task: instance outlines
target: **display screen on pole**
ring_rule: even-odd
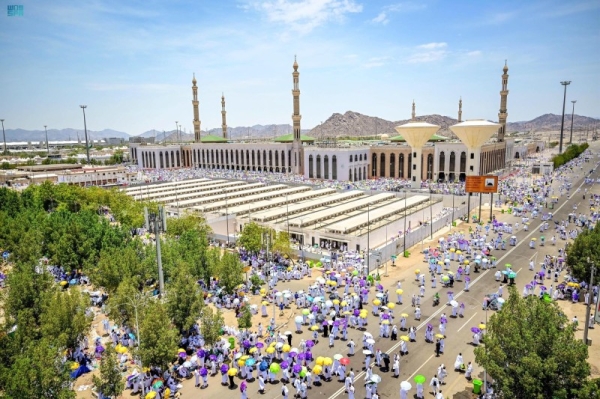
[[[498,176],[488,175],[482,176],[467,176],[465,183],[465,191],[469,193],[497,193],[498,187]]]

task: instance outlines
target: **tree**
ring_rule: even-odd
[[[280,253],[282,255],[286,255],[287,257],[291,257],[292,253],[290,238],[289,234],[285,231],[281,231],[276,234],[275,242],[274,240],[272,251]]]
[[[221,334],[221,330],[224,325],[224,320],[222,314],[220,310],[215,311],[209,306],[205,306],[201,312],[200,323],[200,331],[207,345],[210,347],[216,343],[220,338]]]
[[[221,258],[217,273],[219,280],[219,284],[226,293],[232,294],[237,286],[243,283],[243,266],[239,258],[238,254],[227,252],[225,252]]]
[[[596,224],[596,227],[592,230],[587,229],[578,235],[572,244],[568,244],[566,249],[567,255],[567,264],[571,271],[572,275],[580,281],[589,281],[591,272],[592,263],[600,267],[600,244],[600,224]]]
[[[248,329],[252,327],[252,315],[250,311],[249,307],[247,304],[242,306],[240,310],[240,314],[238,320],[238,327],[241,329]]]
[[[71,348],[75,348],[80,340],[91,327],[92,318],[86,314],[86,310],[90,301],[89,296],[76,289],[72,289],[68,291],[53,291],[45,303],[41,319],[41,328],[43,336],[55,337],[57,343],[60,347]]]
[[[167,234],[173,237],[177,237],[188,231],[196,231],[206,236],[211,230],[207,223],[205,218],[201,215],[197,213],[190,213],[186,212],[182,217],[169,219],[167,226]]]
[[[182,264],[171,283],[167,285],[166,308],[171,320],[180,332],[187,330],[193,326],[200,315],[200,311],[203,304],[203,295],[197,283],[193,280],[189,278],[189,274],[187,266]]]
[[[510,295],[500,311],[493,315],[488,322],[484,344],[474,350],[476,362],[484,367],[497,384],[497,391],[505,398],[525,398],[534,399],[557,398],[562,399],[573,398],[582,387],[590,373],[590,367],[586,361],[588,354],[587,346],[580,340],[575,339],[573,326],[555,303],[547,303],[534,296],[522,298],[513,285],[509,289]]]
[[[239,245],[243,247],[248,251],[252,253],[257,253],[262,247],[262,240],[263,228],[254,222],[252,222],[245,225],[238,239]]]
[[[165,307],[160,301],[150,301],[145,310],[144,314],[140,323],[140,345],[138,349],[138,353],[143,365],[147,367],[152,366],[157,366],[163,369],[167,369],[177,353],[178,333],[171,324]]]
[[[118,397],[123,391],[125,387],[124,381],[118,366],[119,367],[114,348],[109,344],[102,354],[100,365],[100,376],[93,375],[93,382],[99,392],[105,396],[111,398]]]
[[[119,325],[126,324],[130,326],[134,326],[136,321],[136,307],[137,309],[138,322],[144,314],[147,303],[146,296],[140,290],[134,278],[125,278],[114,293],[109,296],[108,305],[108,312],[110,319],[116,321]]]

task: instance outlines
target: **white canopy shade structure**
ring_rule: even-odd
[[[479,167],[480,163],[481,147],[485,142],[491,138],[493,134],[497,132],[501,125],[481,119],[475,119],[459,123],[450,127],[451,131],[464,143],[468,150],[467,159],[467,175],[480,175]]]
[[[406,141],[412,147],[412,161],[411,170],[412,182],[411,184],[413,188],[420,188],[421,182],[421,168],[422,148],[433,135],[439,130],[439,126],[425,122],[414,122],[412,121],[397,127],[395,129]]]

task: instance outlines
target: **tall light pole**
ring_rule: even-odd
[[[47,125],[44,125],[45,131],[46,142],[47,154],[49,157],[49,145],[47,131]]]
[[[370,271],[370,205],[368,202],[367,207],[367,257],[367,277]]]
[[[178,121],[175,121],[176,127],[176,133],[175,131],[176,135],[176,139],[177,138],[179,134],[178,127]]]
[[[593,300],[593,291],[589,292],[588,299],[586,306],[586,314],[584,331],[584,335],[583,339],[585,344],[588,345],[588,330],[590,322],[590,312],[591,304]],[[587,259],[588,263],[591,263],[591,277],[589,287],[589,291],[593,287],[594,281],[595,266],[593,262],[590,262],[589,256]]]
[[[566,96],[567,86],[572,82],[570,81],[564,81],[560,82],[564,87],[563,111],[562,112],[561,126],[559,144],[559,154],[563,153],[562,152],[563,146],[564,121],[565,110],[566,102]]]
[[[178,128],[178,142],[181,142],[181,126],[179,123]]]
[[[80,105],[81,109],[82,108],[84,120],[84,126],[86,145],[87,163],[90,164],[89,146],[88,139],[87,129],[86,122],[85,110],[87,107],[87,105]]]
[[[3,136],[4,144],[4,148],[3,153],[6,154],[7,152],[6,138],[5,133],[4,126],[3,121],[4,123],[4,119],[0,119],[0,121],[2,125]]]
[[[403,257],[405,257],[406,253],[406,242],[407,228],[406,223],[407,225],[407,192],[405,188],[404,192],[405,196],[404,213],[404,222],[403,241]]]
[[[570,131],[570,139],[569,144],[572,144],[573,134],[574,113],[575,104],[577,100],[573,100],[571,101],[573,105],[572,110],[571,128]]]

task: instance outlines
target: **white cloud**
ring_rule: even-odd
[[[382,57],[372,57],[367,60],[367,62],[362,65],[365,68],[372,68],[384,66],[386,63],[386,61],[390,59],[390,57],[384,56]]]
[[[263,1],[251,1],[246,8],[252,8],[264,13],[269,21],[284,24],[299,32],[307,33],[329,21],[342,21],[346,14],[354,13],[358,13],[362,11],[362,6],[353,0],[267,0]]]
[[[381,12],[379,15],[371,20],[372,23],[380,23],[385,25],[386,24],[390,21],[389,20],[387,17],[387,16],[386,12]]]
[[[447,43],[443,42],[432,42],[430,43],[429,43],[417,46],[418,49],[432,50],[437,49],[447,48]]]
[[[482,53],[481,51],[477,50],[473,51],[470,51],[466,53],[467,56],[472,57],[477,57],[481,55]]]
[[[394,13],[405,12],[417,11],[425,8],[427,6],[424,4],[409,2],[402,2],[393,4],[383,7],[382,11],[374,18],[370,22],[377,24],[379,23],[385,25],[389,22],[389,18],[390,14]]]

